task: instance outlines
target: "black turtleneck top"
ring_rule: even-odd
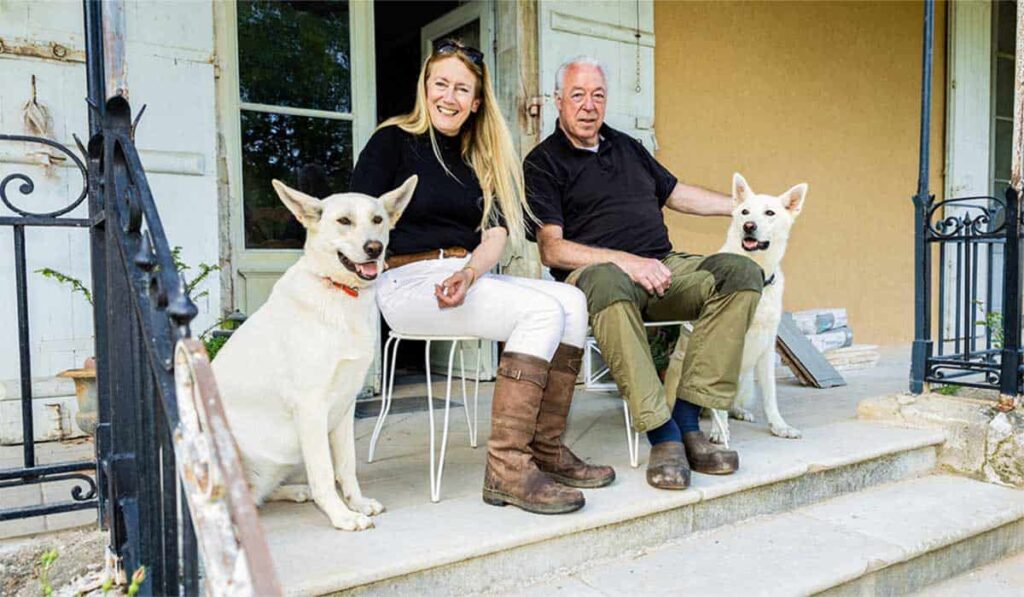
[[[480,242],[479,228],[482,217],[482,191],[472,169],[460,156],[460,138],[435,133],[439,149],[449,172],[445,171],[434,152],[428,134],[414,135],[401,130],[398,126],[387,126],[376,131],[360,154],[351,179],[351,191],[379,196],[397,187],[415,173],[419,178],[413,197],[391,234],[388,250],[389,254],[405,254],[459,246],[472,251]]]

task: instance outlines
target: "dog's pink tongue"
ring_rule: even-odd
[[[356,268],[358,272],[363,276],[368,277],[372,277],[377,275],[378,271],[378,267],[376,261],[369,262],[360,264],[356,264]]]
[[[755,239],[743,239],[742,244],[743,248],[747,250],[755,250],[758,246],[758,241]]]

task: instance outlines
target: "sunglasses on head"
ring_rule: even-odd
[[[484,54],[478,49],[465,46],[451,39],[443,39],[435,42],[433,48],[434,54],[442,55],[453,54],[457,52],[461,52],[465,56],[473,63],[478,66],[482,66],[484,61]]]

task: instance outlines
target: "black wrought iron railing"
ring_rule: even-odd
[[[97,327],[98,376],[102,435],[101,474],[109,501],[103,512],[113,548],[126,574],[146,565],[150,593],[162,595],[194,595],[200,592],[198,533],[205,564],[203,579],[207,591],[216,594],[277,594],[278,590],[269,555],[244,478],[237,450],[224,417],[205,350],[191,335],[189,326],[197,311],[178,272],[134,141],[130,106],[123,97],[108,99],[102,111],[102,128],[88,143],[90,194],[99,215],[93,218],[93,255],[103,259],[93,274],[102,293],[95,296]]]
[[[935,0],[925,0],[922,59],[920,139],[918,185],[913,201],[915,209],[914,240],[915,334],[911,357],[910,390],[914,393],[922,393],[930,383],[969,386],[999,390],[998,408],[1011,410],[1022,391],[1021,329],[1022,325],[1021,248],[1021,208],[1019,192],[1011,185],[1003,197],[983,196],[952,198],[938,201],[928,192],[929,172]]]
[[[1001,394],[1016,396],[1021,390],[1021,356],[1019,348],[1021,288],[1019,283],[1021,230],[1018,194],[1010,187],[1004,197],[985,196],[956,198],[939,201],[930,200],[921,207],[923,226],[917,232],[925,246],[924,259],[919,268],[932,270],[931,261],[937,257],[936,284],[932,284],[932,276],[927,280],[925,299],[935,303],[934,318],[929,318],[923,331],[929,348],[919,370],[914,371],[914,379],[923,383],[959,385],[999,390]]]
[[[0,143],[24,146],[44,146],[51,151],[55,150],[60,158],[69,159],[82,175],[81,190],[65,205],[50,211],[32,210],[16,196],[27,197],[36,191],[36,183],[28,174],[17,172],[9,174],[0,179],[0,202],[11,215],[0,214],[0,228],[11,228],[13,233],[13,253],[17,318],[22,442],[22,467],[0,469],[0,496],[13,487],[75,480],[66,500],[47,503],[0,507],[0,521],[54,514],[97,507],[99,498],[94,477],[97,462],[93,459],[42,464],[36,453],[31,336],[31,318],[29,312],[28,258],[29,248],[26,241],[26,230],[36,228],[64,228],[81,229],[84,236],[92,222],[89,218],[67,216],[82,205],[87,195],[87,170],[82,158],[65,146],[52,140],[31,136],[0,134]]]

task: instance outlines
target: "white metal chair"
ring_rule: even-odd
[[[476,337],[458,336],[434,336],[403,334],[391,331],[384,347],[383,353],[382,398],[381,407],[370,442],[368,462],[373,462],[376,445],[392,403],[396,357],[399,344],[401,340],[416,340],[425,342],[425,362],[430,445],[429,450],[430,462],[429,469],[431,502],[439,502],[440,491],[448,433],[453,365],[455,352],[458,348],[459,356],[463,401],[469,433],[470,447],[477,448],[477,412],[482,352],[482,340]],[[439,456],[435,447],[435,430],[432,383],[430,365],[430,346],[433,341],[451,341],[448,362],[443,428]],[[474,379],[474,390],[472,398],[472,414],[466,386],[464,355],[461,342],[468,341],[477,343],[477,361]]]
[[[601,352],[596,340],[593,336],[587,336],[584,348],[584,389],[590,391],[617,391],[617,385],[611,378],[609,368],[603,361],[600,367],[594,367],[594,355],[600,356]],[[627,402],[623,398],[622,402],[628,451],[631,466],[636,469],[639,464],[640,433],[633,431],[632,421]],[[660,322],[644,322],[644,328],[671,326],[685,326],[689,329],[690,325],[683,321],[664,321]]]

